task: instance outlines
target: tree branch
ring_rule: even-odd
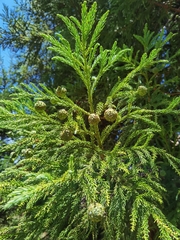
[[[164,9],[168,11],[172,11],[178,13],[180,13],[180,8],[175,8],[170,5],[171,4],[161,3],[153,1],[154,5],[155,5]]]

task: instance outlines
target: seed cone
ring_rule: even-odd
[[[104,113],[104,117],[106,120],[110,122],[114,122],[116,119],[118,114],[116,110],[112,108],[108,108]]]
[[[40,112],[45,110],[46,108],[46,104],[42,101],[37,101],[34,106],[36,111]]]
[[[56,90],[57,91],[55,91],[57,96],[62,98],[66,96],[66,92],[67,92],[66,88],[62,87],[63,86],[58,86]]]
[[[95,125],[99,123],[100,122],[100,118],[98,114],[93,113],[89,115],[88,120],[91,125]]]
[[[68,141],[72,139],[73,135],[73,134],[70,130],[66,129],[64,130],[60,133],[60,135],[61,139],[65,141]]]
[[[139,86],[137,90],[137,93],[141,96],[145,96],[147,92],[147,88],[144,86]]]
[[[91,221],[95,222],[99,222],[103,219],[105,215],[105,211],[104,206],[99,203],[93,203],[91,204],[90,204],[87,210],[88,214],[89,217]]]
[[[22,153],[26,159],[27,158],[28,158],[32,156],[33,154],[33,150],[30,148],[26,148],[28,149],[24,149],[23,148]]]
[[[68,112],[64,109],[62,109],[58,111],[57,114],[59,119],[62,120],[66,119],[68,115]]]

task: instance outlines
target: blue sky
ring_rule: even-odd
[[[2,63],[2,58],[3,60],[3,66],[7,68],[9,66],[10,60],[12,56],[11,57],[10,51],[7,50],[3,51],[0,45],[0,66]],[[10,9],[11,8],[17,4],[13,1],[15,0],[0,0],[0,13],[2,13],[3,9],[3,3],[7,5]],[[0,17],[0,25],[2,28],[3,24],[2,19]]]

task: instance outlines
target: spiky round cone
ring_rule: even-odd
[[[34,106],[36,111],[40,112],[45,110],[46,108],[46,104],[42,101],[37,101]]]
[[[105,214],[105,211],[104,206],[99,203],[94,203],[90,204],[87,211],[88,213],[88,215],[91,221],[95,222],[99,222],[100,221],[104,218]]]
[[[29,148],[25,149],[24,150],[23,148],[22,153],[25,158],[28,158],[32,156],[33,154],[33,150]]]
[[[57,96],[62,98],[66,96],[66,92],[67,92],[66,88],[59,86],[58,86],[56,90],[57,91],[55,91]]]
[[[90,114],[88,118],[89,124],[94,125],[98,124],[100,122],[100,118],[98,114],[93,113],[91,114]]]
[[[58,118],[61,120],[65,120],[67,118],[68,114],[68,112],[64,109],[62,109],[58,111],[57,114]]]
[[[116,110],[112,108],[108,108],[104,113],[104,117],[106,120],[110,122],[114,122],[116,119],[118,114]]]
[[[147,88],[144,86],[139,86],[137,90],[138,95],[141,96],[145,96],[147,92]]]
[[[68,141],[72,139],[73,135],[73,133],[68,129],[64,129],[66,130],[63,130],[60,134],[61,139],[64,141]]]

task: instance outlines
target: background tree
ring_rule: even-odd
[[[17,7],[11,11],[4,5],[4,14],[0,14],[2,18],[7,25],[5,29],[1,29],[1,39],[0,43],[4,48],[9,47],[13,51],[17,53],[16,62],[12,65],[14,65],[15,72],[11,74],[12,83],[19,81],[32,82],[45,82],[49,85],[56,86],[61,82],[73,82],[74,76],[71,70],[64,65],[52,66],[50,59],[52,57],[50,53],[47,53],[46,46],[43,39],[38,34],[39,32],[50,33],[54,35],[55,32],[60,32],[69,38],[67,30],[63,26],[61,21],[56,16],[56,14],[71,15],[75,16],[79,19],[80,13],[81,1],[75,1],[71,0],[65,1],[33,1],[17,2]],[[109,48],[116,38],[120,47],[125,43],[129,46],[133,46],[135,50],[145,51],[139,43],[135,43],[133,35],[135,34],[142,35],[145,23],[147,23],[150,30],[158,33],[164,26],[167,32],[174,32],[179,33],[179,23],[178,19],[179,15],[179,1],[172,1],[161,4],[159,1],[138,1],[138,4],[135,0],[123,1],[104,1],[98,0],[99,15],[109,9],[110,13],[109,20],[99,41],[102,43],[105,48]],[[179,48],[179,38],[177,34],[170,44],[165,47],[171,58],[175,53],[177,57],[177,51]],[[177,67],[170,73],[171,68],[167,68],[166,74],[175,75],[171,77],[178,76]],[[177,93],[177,83],[177,80],[173,91]],[[93,1],[87,1],[88,5],[91,5]],[[176,64],[172,64],[174,69],[175,65]]]

